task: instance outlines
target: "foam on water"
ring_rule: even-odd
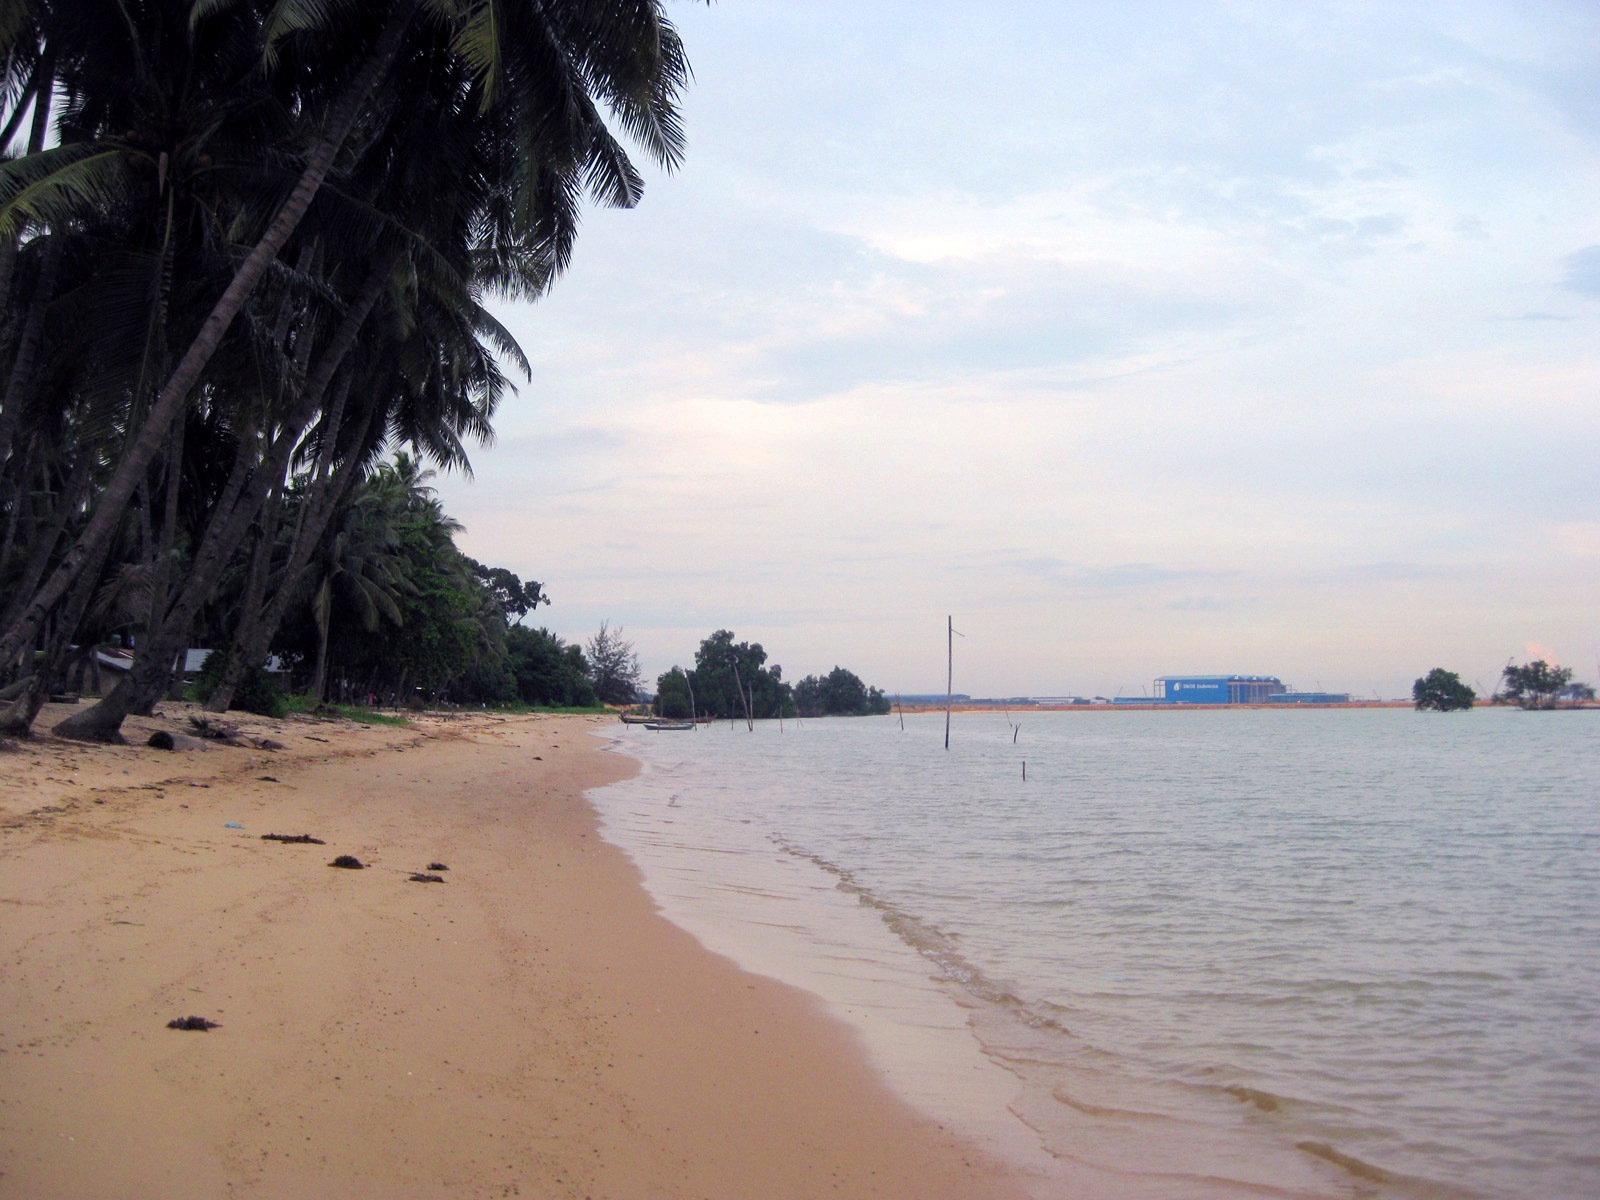
[[[663,911],[716,951],[814,992],[857,1028],[881,1069],[921,1108],[970,1130],[1035,1174],[1039,1196],[1594,1196],[1600,1188],[1600,878],[1599,715],[1476,712],[1451,717],[1373,711],[1027,714],[1019,734],[1002,716],[961,716],[950,752],[941,750],[942,718],[804,722],[663,736],[621,726],[612,737],[646,764],[639,778],[595,793],[606,832],[638,861]]]

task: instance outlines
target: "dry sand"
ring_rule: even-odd
[[[997,1200],[1024,1195],[1022,1183],[973,1145],[903,1105],[872,1072],[856,1039],[803,992],[739,970],[660,917],[623,854],[601,840],[581,790],[626,776],[633,764],[599,749],[586,718],[477,716],[370,729],[341,721],[239,719],[243,731],[283,743],[280,749],[210,745],[168,752],[37,740],[0,755],[0,1200],[181,1200],[185,1198],[602,1197],[612,1200],[874,1197]],[[163,719],[129,721],[130,740],[185,727],[183,706],[167,705]],[[168,1030],[167,1021],[194,1014],[219,1023],[210,1033]],[[325,846],[261,841],[263,833],[315,834]],[[355,854],[368,870],[330,869],[337,854]],[[408,879],[438,860],[444,884]]]

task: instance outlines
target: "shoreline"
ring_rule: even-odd
[[[0,756],[0,901],[4,1037],[0,1039],[0,1197],[530,1196],[613,1197],[1024,1197],[1024,1180],[988,1152],[907,1105],[872,1068],[860,1042],[810,995],[717,957],[659,913],[626,854],[603,839],[585,790],[628,776],[634,765],[586,735],[603,717],[422,716],[405,727],[228,715],[242,730],[283,747],[93,747],[42,737]],[[130,720],[130,738],[181,727],[184,706],[167,704],[167,721]],[[166,1022],[194,1014],[219,1023],[209,1034],[168,1030]],[[449,865],[443,886],[409,881],[435,861]],[[326,845],[275,844],[263,833],[313,834]],[[349,852],[370,866],[365,872],[329,870],[327,862]]]

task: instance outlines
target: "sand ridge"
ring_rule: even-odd
[[[600,838],[582,790],[627,776],[634,764],[600,748],[588,718],[480,714],[387,727],[308,719],[237,718],[242,733],[283,747],[209,746],[172,752],[35,740],[0,758],[0,1199],[182,1197],[785,1197],[844,1196],[1002,1198],[1025,1191],[979,1149],[902,1105],[872,1072],[851,1033],[823,1016],[814,998],[719,959],[657,914],[629,860]],[[166,704],[160,718],[129,721],[129,741],[186,726],[184,706]],[[219,1023],[210,1033],[169,1030],[166,1022],[193,1014]],[[316,835],[324,845],[262,841],[264,833]],[[336,854],[355,854],[367,870],[330,869]],[[444,884],[410,881],[433,862]]]

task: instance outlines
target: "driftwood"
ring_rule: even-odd
[[[324,840],[308,834],[292,835],[287,835],[272,833],[261,835],[261,840],[268,840],[286,844],[312,844],[321,845],[326,844]]]
[[[427,871],[446,871],[449,869],[446,864],[439,862],[430,862],[427,866]]]
[[[429,883],[443,883],[444,879],[440,876],[436,874],[419,873],[414,873],[409,876],[409,881]]]

